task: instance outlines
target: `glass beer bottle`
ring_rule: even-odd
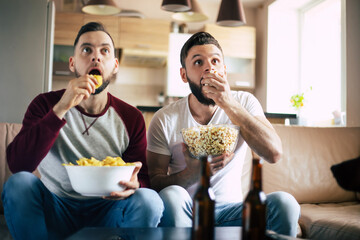
[[[265,239],[266,225],[266,196],[262,189],[262,162],[258,156],[254,152],[253,154],[251,186],[250,190],[243,204],[243,210],[242,219],[243,223],[242,230],[242,239],[247,240],[261,240]]]
[[[210,186],[210,169],[207,156],[202,156],[204,157],[200,157],[201,165],[201,178],[199,187],[193,199],[193,213],[192,236],[192,240],[210,240],[214,239],[214,210],[215,206],[214,195]]]

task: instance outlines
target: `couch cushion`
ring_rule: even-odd
[[[21,124],[9,123],[0,123],[0,190],[2,193],[3,187],[3,185],[8,178],[11,174],[11,173],[8,167],[6,157],[6,149],[8,145],[12,142],[13,138],[17,135],[20,130],[22,125]],[[1,197],[0,200],[0,213],[3,213],[3,207]]]
[[[301,216],[299,222],[301,226],[304,237],[315,240],[332,239],[352,240],[359,239],[360,235],[360,202],[347,202],[346,203],[314,204],[301,204]]]
[[[268,193],[281,190],[291,194],[301,203],[316,203],[331,202],[354,201],[356,198],[354,192],[343,190],[337,183],[331,172],[330,167],[335,164],[346,160],[355,158],[360,155],[360,127],[335,127],[327,128],[275,125],[274,126],[282,141],[283,149],[283,157],[278,163],[274,164],[264,163],[263,170],[264,179],[263,184],[264,193]]]

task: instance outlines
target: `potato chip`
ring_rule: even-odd
[[[132,163],[127,163],[120,157],[115,157],[107,156],[106,158],[100,161],[92,157],[90,159],[86,158],[80,158],[80,159],[76,161],[78,167],[79,166],[128,166],[135,165]],[[70,164],[61,164],[64,166],[68,165],[69,166],[77,166],[72,163],[68,163]]]
[[[101,75],[89,75],[95,77],[98,83],[95,87],[96,89],[100,87],[102,85],[103,81],[103,79]]]

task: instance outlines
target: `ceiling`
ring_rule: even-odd
[[[160,8],[162,0],[114,0],[117,4],[122,10],[121,15],[125,16],[129,15],[143,17],[143,18],[160,19],[172,20],[172,13],[165,11]],[[204,14],[208,16],[208,20],[201,23],[214,23],[217,17],[221,1],[222,0],[197,0]],[[81,7],[83,6],[83,2],[87,2],[89,0],[54,0],[56,7],[56,11],[65,11],[81,12]],[[267,0],[242,0],[244,7],[249,8],[255,8],[260,6]]]

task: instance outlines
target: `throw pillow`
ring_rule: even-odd
[[[345,161],[341,163],[331,166],[331,170],[339,186],[346,190],[360,192],[360,156],[357,158]]]

